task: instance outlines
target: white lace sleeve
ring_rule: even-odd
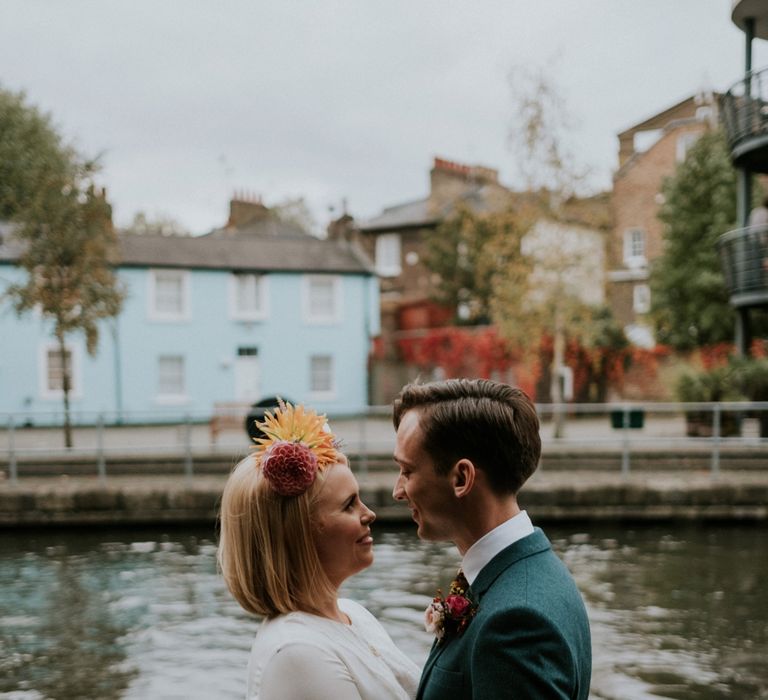
[[[290,643],[278,650],[267,662],[263,671],[259,696],[260,700],[360,700],[361,696],[347,668],[341,660],[329,650],[303,643]]]

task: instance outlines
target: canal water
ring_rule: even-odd
[[[128,531],[97,529],[0,534],[0,697],[7,700],[212,699],[243,698],[249,648],[258,623],[232,601],[215,569],[215,534],[205,529],[149,529]],[[574,574],[586,600],[593,633],[594,667],[592,699],[757,700],[768,696],[768,528],[764,526],[644,526],[602,525],[547,526],[547,534]],[[366,605],[381,620],[399,646],[421,664],[432,640],[422,627],[422,611],[438,584],[445,587],[455,572],[459,556],[451,546],[418,542],[413,529],[376,529],[376,564],[347,583],[344,593]]]

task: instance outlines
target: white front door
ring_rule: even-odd
[[[237,401],[253,403],[259,399],[260,389],[260,378],[258,354],[257,348],[253,347],[240,347],[235,362],[234,380],[235,382],[235,397]]]

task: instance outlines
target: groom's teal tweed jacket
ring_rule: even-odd
[[[517,700],[588,700],[591,672],[591,646],[588,620],[582,599],[568,570],[551,549],[549,541],[539,528],[535,532],[504,549],[483,568],[471,587],[471,596],[478,605],[477,613],[462,635],[433,646],[423,672],[417,698],[421,700],[492,700],[498,698],[513,698]]]

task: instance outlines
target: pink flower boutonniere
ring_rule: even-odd
[[[435,634],[438,642],[442,642],[446,637],[457,636],[463,632],[477,611],[477,607],[468,596],[469,585],[461,570],[450,586],[449,594],[443,599],[442,590],[438,590],[438,594],[428,606],[425,612],[425,627],[428,632]]]

